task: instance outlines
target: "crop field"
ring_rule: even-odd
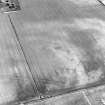
[[[77,0],[79,1],[73,0],[19,0],[19,2],[21,9],[16,12],[0,13],[0,58],[1,56],[0,63],[0,104],[12,104],[12,102],[20,103],[24,103],[28,100],[40,100],[36,104],[46,105],[51,103],[51,105],[91,105],[103,105],[104,101],[105,94],[101,95],[100,89],[98,89],[99,86],[104,94],[105,75],[105,10],[104,12],[105,7],[101,3],[96,0]],[[78,90],[80,92],[74,92]]]

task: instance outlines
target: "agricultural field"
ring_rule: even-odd
[[[48,104],[55,105],[104,105],[105,101],[105,85],[105,24],[105,15],[104,6],[97,0],[81,0],[75,1],[77,0],[11,0],[7,1],[3,0],[5,1],[0,1],[0,9],[4,9],[0,14],[0,76],[0,105],[24,104],[31,105],[50,105]],[[8,5],[5,10],[3,3],[15,3],[13,4],[19,8],[8,9]]]

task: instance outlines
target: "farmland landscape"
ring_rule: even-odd
[[[28,105],[37,105],[35,104],[48,105],[48,104],[55,105],[104,105],[105,99],[105,85],[104,87],[105,81],[105,14],[104,7],[101,3],[96,0],[77,0],[79,1],[73,0],[21,0],[23,1],[18,0],[21,6],[21,11],[0,14],[0,50],[0,69],[0,105],[4,104],[24,103],[24,102]],[[28,100],[33,102],[28,103],[27,104]]]

